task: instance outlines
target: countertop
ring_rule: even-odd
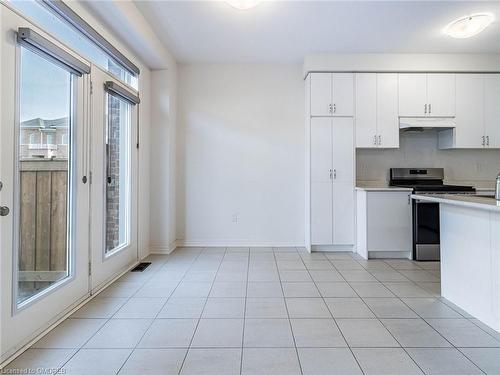
[[[500,212],[500,201],[498,201],[493,197],[481,197],[476,195],[460,194],[412,194],[411,198],[426,201],[449,204],[454,205],[473,208]]]
[[[375,192],[380,191],[380,192],[384,191],[401,192],[405,192],[409,191],[410,192],[414,189],[410,188],[400,187],[389,186],[388,184],[373,182],[375,183],[357,182],[355,189],[357,190],[366,191],[371,191]]]

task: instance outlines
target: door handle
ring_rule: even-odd
[[[424,113],[427,114],[427,104],[425,104],[424,107]]]
[[[333,107],[333,113],[336,113],[336,105],[334,102]]]
[[[377,145],[377,135],[374,135],[374,137],[373,144],[376,145]]]
[[[428,105],[429,113],[430,115],[431,113],[431,104]]]
[[[337,172],[335,168],[333,171],[333,177],[335,180],[337,176]]]
[[[329,104],[329,113],[332,114],[333,112],[333,105],[331,104]]]
[[[378,137],[378,144],[379,146],[382,145],[382,139],[380,134]]]
[[[6,206],[0,206],[0,216],[6,216],[10,213],[10,209]]]
[[[486,136],[486,145],[489,146],[490,144],[489,136],[490,135]]]
[[[333,171],[331,168],[329,171],[329,176],[332,181],[333,178]]]
[[[481,141],[482,146],[485,146],[485,136],[480,137],[482,138],[482,143]]]

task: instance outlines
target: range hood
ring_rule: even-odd
[[[399,123],[400,125],[400,130],[405,132],[412,131],[418,132],[428,130],[441,130],[452,129],[456,127],[456,124],[454,118],[447,118],[415,117],[400,117]]]

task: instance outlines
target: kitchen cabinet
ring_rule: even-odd
[[[390,73],[357,73],[355,91],[356,96],[355,103],[356,110],[355,114],[356,120],[356,148],[399,148],[399,142],[398,93],[398,75]]]
[[[311,244],[316,245],[354,245],[354,138],[353,119],[348,117],[339,117],[337,118],[311,118],[310,122],[311,188],[310,204],[311,208]]]
[[[387,189],[379,191],[367,191],[359,188],[356,193],[357,201],[357,250],[360,255],[366,258],[385,257],[396,257],[407,258],[411,256],[413,246],[412,237],[412,208],[410,196],[412,191],[391,191],[391,189]]]
[[[492,148],[500,148],[500,74],[484,74],[485,94],[485,107],[484,111],[485,133],[485,147]]]
[[[439,148],[443,149],[452,148],[462,149],[500,148],[500,74],[456,74],[456,116],[455,118],[456,128],[439,132]]]
[[[400,73],[398,78],[399,84],[399,117],[455,117],[455,74],[451,73],[445,73],[441,74],[435,73]]]
[[[310,73],[310,116],[353,116],[354,110],[354,81],[352,73]]]

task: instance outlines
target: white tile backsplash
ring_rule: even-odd
[[[437,167],[445,168],[445,178],[448,183],[455,183],[470,184],[481,187],[493,187],[496,176],[500,171],[500,150],[470,150],[466,149],[454,150],[438,150],[438,137],[436,131],[427,131],[420,133],[400,133],[400,149],[358,149],[356,153],[357,159],[357,182],[380,183],[387,183],[389,179],[389,169],[393,167],[420,167],[424,168]]]

